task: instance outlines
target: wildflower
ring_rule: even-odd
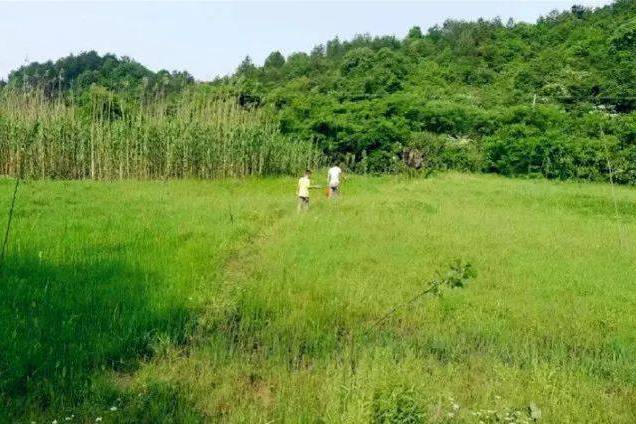
[[[112,406],[110,409],[110,411],[115,412],[113,411],[117,411],[117,407],[116,406]]]
[[[95,422],[101,422],[102,421],[102,417],[97,417],[95,420]]]
[[[460,406],[458,405],[460,404],[454,403],[452,405],[453,410],[455,411],[459,410]]]
[[[58,424],[58,422],[56,419],[52,421],[52,424]]]

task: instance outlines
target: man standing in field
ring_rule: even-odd
[[[328,169],[328,188],[329,186],[328,197],[333,198],[337,196],[339,191],[340,180],[342,172],[342,169],[336,165]]]
[[[304,211],[308,210],[309,206],[309,189],[317,187],[311,186],[310,175],[311,177],[311,171],[307,169],[303,177],[298,180],[298,189],[297,193],[298,197],[298,212]]]

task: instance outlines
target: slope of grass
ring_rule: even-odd
[[[26,386],[3,385],[41,400],[51,380],[66,382],[69,393],[77,393],[77,378],[66,379],[56,361],[70,362],[67,368],[93,376],[103,363],[111,371],[86,380],[93,414],[114,404],[119,408],[103,416],[111,422],[426,422],[491,422],[509,415],[519,422],[529,418],[528,405],[535,404],[548,422],[633,422],[636,418],[636,290],[635,286],[636,192],[628,188],[588,185],[453,174],[426,179],[351,177],[337,202],[329,202],[318,193],[308,214],[294,213],[293,179],[215,182],[83,184],[34,182],[23,190],[7,275],[16,287],[1,296],[3,316],[20,333],[39,324],[42,332],[14,338],[9,328],[1,338],[12,372],[27,360],[16,353],[34,342],[53,353],[31,358],[36,365],[45,356],[47,378],[32,376]],[[478,275],[465,289],[451,290],[403,309],[377,329],[372,323],[394,305],[408,300],[456,259],[469,261]],[[74,412],[88,420],[95,419],[77,399],[50,394],[45,408],[60,417]],[[150,348],[153,355],[139,368],[123,366]],[[52,329],[64,337],[44,338],[44,329]],[[93,318],[67,322],[72,314],[89,315]],[[83,335],[77,346],[70,342],[75,334]]]

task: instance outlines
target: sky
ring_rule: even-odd
[[[210,80],[216,76],[232,73],[247,54],[259,65],[275,49],[286,55],[298,51],[310,51],[313,47],[337,36],[347,40],[358,34],[405,36],[410,27],[417,25],[424,30],[449,18],[472,20],[482,17],[487,18],[501,17],[505,21],[510,17],[520,21],[532,22],[554,9],[568,9],[574,4],[601,6],[612,1],[584,0],[437,1],[385,2],[380,1],[328,2],[287,1],[281,2],[122,2],[4,2],[0,0],[0,79],[6,79],[10,71],[28,62],[52,60],[74,53],[91,50],[129,56],[153,70],[186,70],[199,80]]]

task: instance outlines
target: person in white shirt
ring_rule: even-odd
[[[340,181],[341,179],[342,169],[336,165],[328,169],[328,185],[329,189],[328,193],[329,199],[337,196],[339,192]]]
[[[310,182],[311,171],[306,169],[304,176],[298,180],[298,188],[297,192],[298,198],[298,212],[304,211],[308,210],[309,206],[309,189],[317,187],[311,186],[311,180]]]

